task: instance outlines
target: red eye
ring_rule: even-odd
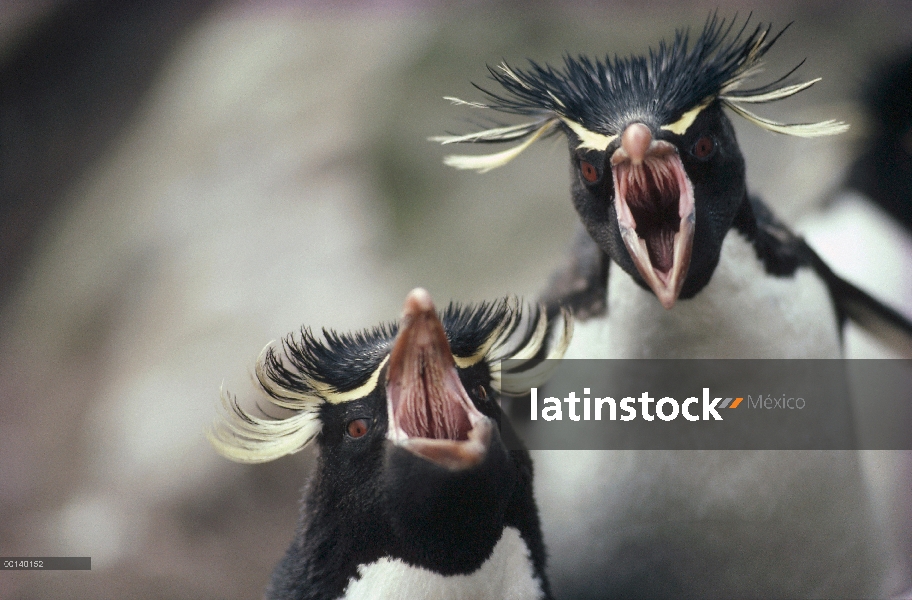
[[[580,171],[583,177],[587,182],[592,183],[596,182],[599,178],[598,170],[590,163],[586,161],[580,161]]]
[[[346,428],[348,436],[352,438],[359,438],[364,436],[368,432],[369,426],[369,421],[366,419],[354,419],[347,424]]]
[[[703,136],[698,139],[694,145],[692,152],[698,158],[703,159],[709,157],[713,152],[715,148],[715,143],[712,137],[708,136]]]

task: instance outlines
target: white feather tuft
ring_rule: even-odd
[[[732,94],[720,96],[722,100],[749,103],[762,103],[769,102],[786,98],[796,94],[810,87],[822,79],[819,77],[802,83],[786,86],[763,94],[745,95]]]
[[[562,118],[563,122],[575,133],[580,140],[580,143],[576,149],[591,149],[599,151],[603,151],[619,136],[615,135],[609,136],[591,131],[585,128],[580,124],[566,118]]]
[[[809,138],[840,134],[848,130],[850,125],[834,120],[830,120],[814,123],[792,124],[781,124],[761,117],[736,104],[731,98],[725,97],[720,100],[736,113],[749,121],[762,128],[773,132],[792,136]]]
[[[540,126],[528,139],[514,147],[498,153],[483,155],[449,155],[444,158],[444,164],[461,170],[475,170],[481,173],[503,166],[511,161],[525,150],[533,143],[547,133],[551,131],[558,121],[554,119],[550,119]]]
[[[500,70],[504,72],[507,76],[526,89],[532,89],[528,84],[519,77],[516,74],[504,61],[499,66]]]
[[[207,438],[217,451],[228,459],[244,463],[256,463],[267,462],[298,451],[306,447],[321,430],[317,404],[306,407],[290,417],[282,419],[259,418],[251,415],[239,406],[235,398],[221,389],[221,410],[215,424],[207,433]]]
[[[561,310],[561,326],[559,331],[555,333],[551,348],[544,360],[529,368],[523,367],[538,354],[545,344],[548,323],[543,306],[535,330],[525,346],[515,349],[507,355],[502,356],[491,367],[494,388],[503,394],[514,395],[527,393],[530,388],[539,386],[549,379],[567,350],[573,335],[574,320],[567,310]],[[511,359],[518,362],[511,363],[509,371],[504,372],[502,361]]]
[[[527,344],[510,355],[510,359],[527,361],[532,358],[539,352],[547,334],[548,319],[544,310],[540,309],[539,314],[539,318],[536,324],[535,329]]]
[[[428,138],[429,141],[438,142],[444,145],[456,143],[464,143],[508,141],[521,138],[534,132],[545,125],[547,121],[538,121],[509,126],[499,127],[462,135],[435,136]]]
[[[470,101],[466,101],[455,97],[449,96],[445,96],[444,99],[449,101],[453,104],[459,106],[466,106],[474,108],[490,108],[490,106],[483,103]]]

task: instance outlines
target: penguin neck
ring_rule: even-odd
[[[376,510],[352,512],[350,505],[347,510],[334,494],[319,468],[307,485],[301,512],[301,520],[290,547],[273,572],[270,583],[265,595],[266,600],[332,600],[341,597],[349,580],[357,575],[358,565],[375,561],[386,555],[385,549],[394,537],[382,516],[376,514]]]
[[[608,279],[606,316],[579,323],[575,329],[573,341],[566,356],[570,358],[835,358],[841,355],[837,319],[829,292],[824,282],[809,268],[799,268],[786,277],[769,274],[744,233],[734,229],[729,231],[723,243],[719,263],[708,285],[691,299],[681,300],[670,310],[664,309],[653,294],[640,286],[621,269],[613,269]]]
[[[544,573],[544,553],[537,511],[532,494],[531,461],[527,452],[516,450],[510,454],[521,476],[504,509],[501,529],[478,558],[477,568],[453,573],[452,555],[440,552],[433,560],[425,558],[420,567],[408,557],[416,554],[405,544],[415,544],[395,533],[380,499],[381,491],[375,498],[365,498],[363,509],[352,510],[351,502],[342,500],[335,486],[317,471],[306,492],[299,529],[287,553],[275,570],[266,596],[267,600],[290,599],[327,600],[370,598],[411,598],[432,600],[448,598],[498,599],[503,598],[550,598],[550,591]],[[460,522],[452,526],[462,528],[470,526]]]
[[[273,582],[266,594],[266,599],[355,600],[381,598],[408,598],[418,600],[476,599],[481,600],[547,600],[550,596],[527,541],[516,527],[507,526],[487,559],[474,572],[458,575],[446,575],[414,565],[385,553],[375,559],[368,561],[339,556],[339,552],[331,552],[337,556],[296,556],[295,545],[274,573]],[[318,544],[312,550],[326,549],[323,544]]]

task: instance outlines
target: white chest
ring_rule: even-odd
[[[533,451],[536,468],[536,492],[549,551],[551,586],[569,596],[598,597],[628,590],[624,584],[656,585],[638,592],[656,596],[733,597],[789,597],[876,596],[881,574],[879,534],[874,530],[858,457],[854,452],[766,451]],[[831,358],[840,356],[838,330],[832,302],[825,285],[810,269],[799,269],[793,278],[767,276],[749,243],[736,233],[728,234],[712,281],[693,299],[680,301],[669,311],[617,267],[609,274],[608,317],[577,324],[567,358]]]
[[[467,575],[445,576],[408,564],[398,559],[383,558],[373,563],[360,566],[358,570],[360,578],[351,580],[341,600],[383,600],[387,599],[432,600],[533,600],[543,598],[540,580],[535,575],[529,550],[516,528],[507,527],[489,559],[475,572]]]
[[[577,323],[567,358],[835,358],[840,356],[838,329],[832,302],[825,285],[810,268],[801,268],[791,277],[774,277],[765,272],[750,243],[734,231],[724,241],[720,261],[709,284],[693,299],[679,301],[672,310],[665,310],[652,293],[639,287],[628,275],[615,266],[609,275],[608,318]]]

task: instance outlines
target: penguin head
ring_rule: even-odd
[[[663,42],[646,56],[593,60],[585,56],[565,58],[563,68],[533,63],[525,70],[503,64],[488,71],[503,90],[495,93],[479,87],[490,98],[488,103],[453,101],[466,105],[534,117],[530,122],[463,135],[433,138],[444,143],[525,141],[511,150],[487,156],[449,156],[444,161],[454,167],[484,171],[506,164],[539,137],[563,131],[569,142],[573,202],[586,229],[604,252],[642,286],[652,291],[664,307],[671,309],[679,298],[691,298],[708,283],[719,260],[722,242],[746,196],[744,160],[723,107],[770,131],[806,137],[844,132],[846,125],[832,121],[789,125],[776,123],[749,112],[742,104],[776,101],[803,91],[818,80],[783,86],[784,77],[752,89],[744,89],[745,82],[760,71],[761,60],[782,32],[772,36],[770,26],[759,25],[749,34],[746,21],[741,27],[712,15],[692,45],[688,31],[678,31],[672,44]]]
[[[509,434],[500,409],[502,359],[536,356],[545,344],[550,321],[541,308],[526,312],[514,301],[450,306],[438,314],[427,291],[417,289],[407,295],[401,321],[346,336],[325,331],[321,341],[307,329],[265,349],[256,367],[257,380],[273,405],[296,412],[286,419],[274,420],[250,415],[228,396],[223,397],[224,413],[210,433],[210,440],[221,453],[237,461],[262,462],[297,451],[315,441],[320,451],[319,464],[305,501],[312,527],[346,529],[345,542],[334,534],[332,544],[345,546],[357,538],[361,562],[388,555],[445,575],[473,572],[488,558],[503,531],[507,509],[523,493],[531,504],[531,465],[526,451],[504,441]],[[567,317],[550,356],[558,357],[569,343],[570,321]],[[345,522],[341,524],[314,523],[321,519]]]
[[[679,132],[655,124],[662,120],[649,116],[650,103],[644,101],[640,109],[631,112],[638,116],[622,124],[604,148],[591,148],[584,141],[587,133],[567,127],[571,161],[571,181],[573,202],[589,234],[612,259],[642,286],[651,289],[665,308],[671,308],[679,298],[690,298],[707,284],[718,262],[723,240],[746,194],[744,161],[731,124],[717,100],[702,109],[689,126],[677,128]]]

